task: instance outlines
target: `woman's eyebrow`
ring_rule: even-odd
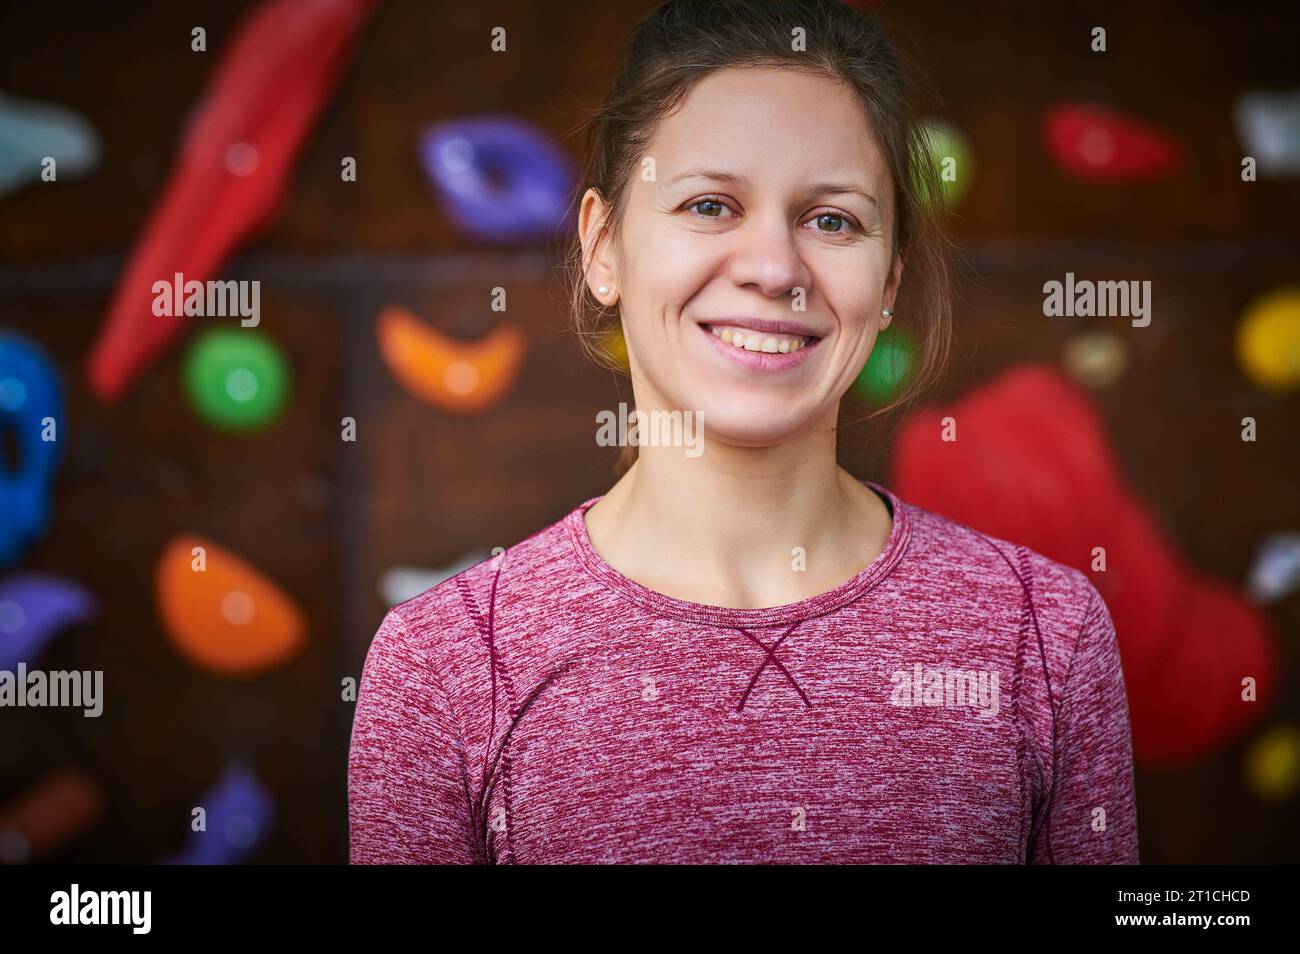
[[[875,197],[859,187],[851,184],[829,183],[818,183],[809,187],[806,194],[810,196],[828,194],[847,194],[859,196],[878,209],[880,204]]]
[[[670,187],[680,181],[691,178],[701,178],[730,183],[742,188],[747,188],[750,184],[748,177],[722,170],[704,170],[687,171],[674,176],[662,183],[664,188]],[[823,182],[811,185],[805,191],[805,196],[832,194],[846,194],[860,196],[878,209],[880,204],[875,197],[860,187],[852,184]]]
[[[687,171],[674,176],[662,184],[666,187],[670,186],[682,180],[690,178],[705,178],[732,183],[743,188],[749,186],[749,180],[744,176],[726,171],[705,169]]]

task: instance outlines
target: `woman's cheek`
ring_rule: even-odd
[[[718,236],[692,231],[688,229],[673,229],[662,234],[656,250],[659,256],[658,260],[678,268],[685,267],[691,270],[698,270],[701,262],[720,255],[724,247]]]

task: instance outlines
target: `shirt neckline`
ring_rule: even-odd
[[[583,516],[603,495],[585,500],[564,519],[567,534],[582,567],[605,586],[642,607],[656,613],[689,622],[740,628],[772,626],[796,622],[833,611],[866,593],[888,575],[901,559],[910,538],[912,522],[910,508],[891,491],[872,481],[859,479],[861,483],[871,489],[888,502],[892,511],[892,526],[884,547],[872,562],[843,583],[830,590],[797,602],[762,608],[733,608],[682,600],[649,588],[629,578],[604,560],[591,544]]]

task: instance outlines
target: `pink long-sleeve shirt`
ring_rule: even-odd
[[[582,515],[599,497],[505,551],[390,609],[379,627],[363,667],[349,758],[350,851],[352,863],[762,863],[1137,863],[1138,855],[1130,728],[1120,656],[1109,610],[1085,575],[1025,548],[980,533],[906,502],[878,484],[863,481],[885,499],[894,520],[885,548],[871,564],[839,587],[796,603],[761,609],[724,608],[679,600],[637,584],[604,561],[591,545]]]

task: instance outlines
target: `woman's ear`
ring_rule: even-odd
[[[896,254],[889,278],[885,287],[882,302],[882,309],[889,309],[889,316],[881,315],[880,331],[885,330],[891,322],[895,309],[895,301],[900,284],[903,270],[903,262],[901,257]]]
[[[600,231],[608,212],[605,202],[596,188],[588,188],[584,195],[580,205],[578,227],[582,249],[583,273],[591,294],[604,305],[609,306],[617,299],[617,293],[614,270],[608,256],[609,249],[608,236],[601,236]]]

